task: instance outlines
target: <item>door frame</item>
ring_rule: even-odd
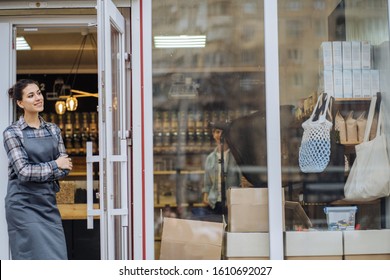
[[[152,29],[151,25],[152,19],[152,0],[125,0],[123,1],[114,1],[118,7],[123,8],[127,23],[126,28],[126,50],[130,48],[131,62],[126,68],[126,86],[129,90],[127,103],[131,109],[127,116],[128,129],[131,135],[131,146],[128,153],[129,191],[130,206],[129,210],[129,230],[135,238],[129,238],[129,259],[154,259],[154,216],[153,183],[153,144],[151,135],[153,134],[153,117],[151,113],[152,95]],[[96,15],[88,16],[65,15],[53,17],[53,16],[31,15],[22,17],[0,16],[0,23],[8,24],[9,30],[9,40],[5,43],[0,45],[1,52],[9,55],[4,60],[9,62],[1,66],[1,73],[7,73],[1,77],[4,92],[15,82],[16,74],[16,60],[12,64],[12,52],[10,52],[12,39],[12,28],[16,25],[35,25],[42,24],[42,20],[51,25],[75,25],[92,23],[97,21]],[[7,1],[1,4],[0,9],[33,10],[26,2]],[[8,237],[6,230],[0,232],[2,242],[0,258],[5,259],[9,258]],[[10,102],[1,104],[2,112],[7,112],[8,119],[3,118],[0,125],[5,127],[9,125],[12,120],[13,109]],[[75,8],[74,3],[71,7],[66,1],[50,1],[47,8]],[[79,1],[76,8],[92,8],[96,6],[96,1]],[[0,194],[0,208],[4,210],[4,199],[6,191],[4,189]],[[0,211],[0,224],[6,225],[4,212]],[[3,149],[0,153],[3,163],[7,162]],[[2,169],[6,177],[6,165]],[[137,19],[130,24],[130,18]]]
[[[131,63],[126,69],[126,85],[131,86],[128,95],[132,113],[127,113],[128,127],[131,132],[131,145],[134,152],[128,153],[129,171],[130,175],[129,186],[129,200],[131,204],[129,208],[129,236],[128,243],[130,255],[129,259],[154,259],[154,212],[153,189],[153,147],[152,138],[146,135],[152,135],[152,128],[153,124],[151,111],[152,97],[151,28],[151,0],[128,1],[114,1],[118,7],[129,8],[125,13],[127,22],[130,18],[137,19],[131,26],[127,23],[126,38],[126,49],[131,49]],[[96,16],[76,16],[72,15],[56,16],[31,16],[16,17],[0,16],[0,23],[8,24],[10,37],[12,39],[12,28],[16,25],[77,25],[97,22]],[[5,90],[15,82],[16,75],[15,62],[15,56],[6,51],[9,55],[7,59],[10,63],[5,66],[8,76],[1,76]],[[5,111],[10,118],[1,122],[4,128],[11,122],[13,109],[10,101],[9,104],[1,103]],[[0,9],[14,8],[22,10],[30,10],[34,9],[15,2],[0,5]],[[66,1],[54,1],[49,4],[56,8],[76,8],[67,6]],[[4,241],[6,248],[0,252],[0,257],[5,259],[9,258],[8,242]],[[89,7],[97,1],[80,1],[79,8]],[[0,206],[3,210],[5,192],[0,194]],[[1,44],[1,50],[11,50],[10,44]],[[6,225],[4,214],[1,216],[0,224]],[[5,236],[2,240],[8,239],[6,231],[0,233]],[[2,152],[0,157],[5,159],[6,155]]]

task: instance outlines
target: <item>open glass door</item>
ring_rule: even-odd
[[[90,190],[88,194],[90,202],[88,209],[89,221],[96,215],[100,215],[101,237],[101,259],[128,259],[127,247],[128,231],[127,168],[127,144],[125,128],[125,94],[124,65],[125,61],[124,42],[125,20],[111,0],[99,0],[97,5],[98,11],[98,53],[99,101],[99,156],[93,156],[91,151],[87,157],[87,162],[90,169],[93,162],[99,162],[99,174],[100,210],[93,210],[91,205],[92,195]]]

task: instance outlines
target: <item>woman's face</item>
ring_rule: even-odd
[[[38,113],[43,111],[44,109],[44,99],[42,94],[39,88],[36,84],[29,84],[24,88],[23,93],[22,100],[17,101],[18,106],[22,108],[26,113]]]
[[[214,129],[213,132],[213,136],[215,140],[218,145],[220,144],[221,135],[223,131],[220,129]]]

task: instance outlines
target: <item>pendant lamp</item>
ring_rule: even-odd
[[[55,110],[57,114],[62,115],[66,112],[67,107],[65,101],[62,101],[60,100],[55,103]]]
[[[76,98],[72,95],[66,99],[66,109],[69,111],[74,111],[76,110],[78,105],[78,101],[77,98]]]

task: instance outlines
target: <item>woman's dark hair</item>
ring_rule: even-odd
[[[12,87],[8,90],[8,93],[11,99],[12,98],[15,102],[18,100],[22,100],[23,95],[23,91],[27,86],[31,84],[35,84],[38,86],[39,86],[37,82],[33,80],[29,79],[21,79]]]

